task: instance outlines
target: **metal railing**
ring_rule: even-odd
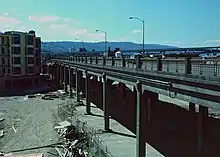
[[[209,77],[219,77],[220,75],[220,58],[206,58],[206,59],[199,57],[169,57],[165,58],[157,57],[150,58],[148,57],[142,58],[138,57],[134,59],[121,57],[122,58],[108,57],[79,57],[75,56],[77,57],[60,57],[55,59],[59,59],[72,62],[90,64],[101,66],[112,67],[119,68],[117,67],[124,68],[141,69],[144,71],[160,72],[172,74],[178,74],[193,75]]]

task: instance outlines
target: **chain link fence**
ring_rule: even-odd
[[[58,119],[61,121],[67,120],[70,122],[76,127],[78,132],[84,132],[86,136],[88,139],[89,147],[89,151],[88,153],[89,157],[113,157],[111,153],[108,151],[107,146],[104,145],[97,134],[101,132],[100,131],[94,128],[89,127],[87,123],[82,121],[82,115],[78,114],[76,111],[77,102],[73,101],[74,100],[70,100],[66,102],[61,104],[58,104],[57,113]]]

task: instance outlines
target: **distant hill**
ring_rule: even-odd
[[[42,52],[51,52],[55,53],[62,52],[68,52],[71,48],[73,52],[74,51],[79,51],[79,48],[83,47],[87,49],[88,51],[92,51],[93,49],[96,51],[103,51],[104,49],[104,42],[99,42],[95,43],[89,42],[83,42],[85,43],[79,42],[62,41],[59,41],[55,42],[42,42]],[[130,42],[108,42],[108,48],[110,45],[111,50],[114,50],[115,48],[119,48],[122,50],[133,50],[142,49],[142,44],[138,44]],[[154,44],[145,44],[145,49],[156,49],[173,48],[177,48],[173,46]]]

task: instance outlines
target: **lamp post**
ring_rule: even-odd
[[[105,37],[105,53],[107,53],[107,33],[105,31],[101,30],[96,30],[96,32],[100,32],[104,33]]]
[[[143,46],[143,54],[145,51],[144,45],[145,43],[145,37],[144,39],[145,31],[145,24],[144,20],[141,19],[137,17],[129,17],[130,20],[134,20],[132,19],[137,20],[138,20],[142,22],[142,32]]]

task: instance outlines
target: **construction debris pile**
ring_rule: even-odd
[[[28,95],[23,99],[34,98],[41,98],[43,100],[53,100],[57,98],[59,98],[63,100],[65,100],[65,97],[69,96],[68,95],[68,93],[66,93],[62,90],[58,90],[58,91],[46,93],[47,94],[38,94]]]
[[[89,138],[86,133],[82,130],[78,130],[77,128],[67,121],[64,121],[59,123],[59,126],[56,126],[55,129],[57,129],[59,134],[59,138],[64,138],[64,144],[59,148],[60,147],[55,147],[55,148],[60,156],[63,157],[63,156],[68,157],[68,156],[75,157],[85,157],[88,155],[89,143],[88,138],[89,140]]]

